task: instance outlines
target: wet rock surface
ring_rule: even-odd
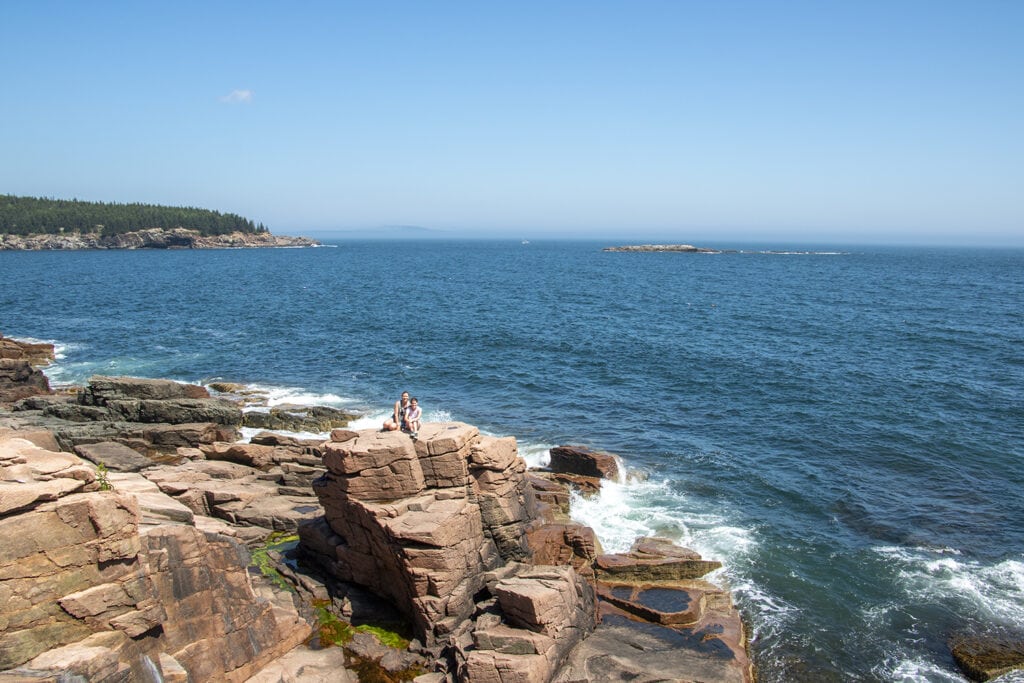
[[[957,635],[950,644],[951,652],[958,666],[973,681],[988,681],[1015,670],[1024,670],[1024,633],[999,633],[988,635]]]
[[[550,460],[549,469],[554,472],[601,479],[618,480],[620,472],[617,457],[609,453],[593,450],[584,446],[559,446],[550,449]]]
[[[10,403],[33,396],[50,393],[49,381],[39,368],[50,364],[54,359],[54,348],[52,344],[22,342],[0,336],[0,404]]]

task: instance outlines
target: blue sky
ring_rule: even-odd
[[[746,240],[1024,244],[1024,3],[1016,0],[841,2],[578,2],[168,3],[10,1],[0,7],[0,193],[199,206],[240,213],[282,234],[414,225],[461,234],[526,237],[588,236],[702,242]]]

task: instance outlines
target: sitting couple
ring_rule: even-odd
[[[382,430],[389,431],[403,430],[410,433],[413,439],[417,439],[422,412],[419,407],[417,397],[410,398],[409,392],[402,392],[400,401],[395,402],[392,418],[384,422]]]

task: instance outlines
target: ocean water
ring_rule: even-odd
[[[552,445],[575,442],[618,453],[631,471],[628,479],[607,485],[599,499],[574,501],[574,516],[595,527],[606,550],[624,551],[638,534],[664,534],[726,564],[712,579],[730,587],[751,629],[753,655],[762,681],[962,681],[946,644],[957,633],[998,631],[1024,622],[1024,250],[853,248],[820,252],[804,245],[775,253],[698,254],[606,253],[598,242],[379,242],[343,242],[321,249],[145,252],[0,252],[0,333],[56,341],[62,355],[49,373],[55,383],[82,382],[95,372],[207,382],[217,379],[260,385],[275,402],[304,402],[358,408],[368,416],[360,424],[376,426],[403,389],[419,397],[427,420],[462,420],[493,434],[517,436],[523,456],[538,465]]]

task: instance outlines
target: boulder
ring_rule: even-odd
[[[721,567],[721,562],[704,560],[694,551],[677,546],[669,539],[653,537],[638,539],[626,554],[602,555],[596,558],[595,569],[599,578],[612,581],[627,582],[645,582],[667,580],[675,581],[699,578]]]
[[[275,464],[274,455],[275,447],[255,444],[229,443],[217,442],[212,444],[202,444],[199,448],[207,460],[220,460],[238,463],[250,467],[258,469],[267,469]]]
[[[549,468],[554,472],[563,473],[614,480],[618,480],[620,472],[617,457],[608,453],[592,450],[584,446],[568,446],[551,447]]]
[[[537,566],[521,569],[495,583],[489,590],[495,595],[498,613],[485,613],[478,617],[472,627],[471,647],[460,646],[456,653],[462,664],[463,681],[518,681],[544,683],[558,670],[568,653],[591,633],[595,625],[594,596],[592,588],[569,567],[549,567]]]
[[[319,433],[328,432],[335,428],[343,428],[359,416],[349,412],[324,406],[281,405],[265,410],[249,410],[243,414],[243,425],[251,428]]]
[[[1012,671],[1024,669],[1024,634],[1019,633],[998,633],[985,636],[975,635],[957,635],[950,643],[951,652],[957,664],[970,679],[977,681],[987,681]]]
[[[56,452],[61,451],[59,444],[51,431],[47,430],[4,430],[0,429],[0,441],[9,438],[17,438],[25,440],[38,447],[49,451]]]
[[[52,451],[37,446],[28,440],[6,434],[0,438],[0,515],[10,514],[27,510],[75,492],[98,489],[95,470],[72,454]]]
[[[0,359],[23,360],[34,366],[43,366],[51,364],[55,358],[55,351],[53,343],[39,342],[28,342],[18,341],[4,337],[0,333]]]
[[[548,473],[538,472],[528,472],[526,476],[527,481],[534,493],[536,516],[551,521],[558,519],[568,519],[570,504],[570,494],[568,489],[564,484],[548,479]]]
[[[210,397],[209,392],[202,386],[168,380],[103,376],[98,375],[90,378],[88,385],[78,393],[78,402],[84,405],[104,406],[111,400],[137,399],[148,400],[205,399]]]
[[[546,477],[553,481],[564,485],[568,488],[576,491],[585,498],[590,498],[600,492],[602,479],[596,477],[592,477],[573,474],[555,472],[547,473],[542,472],[537,475]]]
[[[113,419],[149,424],[154,423],[180,424],[209,422],[236,427],[242,424],[242,412],[238,405],[226,400],[209,398],[153,399],[106,399],[104,404]]]
[[[108,408],[89,405],[82,405],[71,401],[69,397],[44,397],[51,399],[44,403],[38,399],[33,400],[31,404],[27,401],[21,401],[19,408],[24,409],[32,405],[39,406],[44,415],[62,420],[73,422],[87,422],[112,421],[116,419],[114,415]]]
[[[340,442],[328,441],[323,446],[323,462],[328,472],[322,489],[326,489],[328,484],[346,496],[364,500],[396,500],[416,495],[422,492],[426,486],[423,469],[418,458],[415,446],[408,436],[399,432],[362,431],[356,439]]]
[[[138,433],[158,451],[173,452],[180,447],[198,447],[203,444],[236,441],[240,436],[238,431],[231,427],[211,422],[201,423],[165,424],[157,424],[141,426]]]
[[[361,584],[392,601],[413,623],[416,634],[429,648],[442,643],[475,610],[474,596],[484,587],[484,573],[510,560],[526,558],[525,531],[533,496],[525,478],[525,465],[517,455],[514,439],[483,438],[475,427],[459,423],[425,423],[415,441],[402,432],[361,431],[342,440],[323,443],[325,474],[314,482],[314,489],[324,509],[324,522],[299,526],[303,547],[337,579]]]
[[[714,681],[720,683],[750,683],[754,680],[751,663],[746,653],[741,622],[735,609],[727,607],[708,611],[700,622],[687,627],[679,628],[638,621],[630,615],[605,604],[601,607],[601,621],[594,633],[570,652],[563,667],[551,680],[557,683],[572,683],[583,680],[601,683],[625,680],[652,683],[670,680],[695,681]],[[665,678],[670,671],[673,678]]]
[[[256,434],[250,438],[250,443],[260,445],[273,446],[291,450],[308,455],[314,455],[318,457],[322,457],[320,446],[323,440],[317,439],[303,439],[265,431]],[[349,432],[353,437],[356,436],[356,432]],[[341,430],[331,430],[334,431],[343,431]]]
[[[600,554],[602,548],[592,528],[573,522],[532,524],[527,530],[525,539],[532,554],[533,561],[539,564],[558,565],[572,565],[577,571],[586,576],[593,576],[592,566]]]
[[[572,568],[538,566],[497,582],[493,590],[506,621],[513,626],[554,637],[565,629],[582,627],[588,630],[593,627],[593,602],[593,594],[586,583],[578,578]]]
[[[203,444],[199,447],[205,458],[211,460],[221,460],[239,463],[256,469],[267,470],[275,466],[292,465],[297,467],[316,468],[319,473],[324,471],[318,449],[287,446],[277,446],[254,443],[228,443],[219,442],[211,444]]]
[[[485,531],[505,561],[519,561],[527,559],[531,551],[527,535],[527,529],[536,508],[534,493],[525,476],[525,463],[518,457],[515,439],[482,436],[474,439],[468,453],[468,462],[471,485],[478,504]]]
[[[315,518],[324,512],[310,490],[306,495],[281,495],[278,483],[279,474],[267,479],[265,473],[242,464],[209,460],[196,460],[177,465],[155,467],[146,471],[146,477],[165,493],[197,515],[216,517],[232,524],[254,526],[271,530],[294,532],[303,520]]]
[[[97,465],[102,464],[110,470],[125,472],[135,472],[155,465],[153,461],[128,447],[116,442],[100,442],[98,443],[76,446],[74,450],[76,454]]]
[[[4,358],[0,358],[0,403],[12,403],[31,396],[51,393],[47,377],[27,360]]]
[[[140,513],[140,525],[149,525],[173,523],[194,524],[195,516],[192,510],[160,490],[158,486],[140,474],[127,472],[111,472],[107,477],[108,483],[112,489],[120,493],[129,493],[134,496],[138,504]]]

